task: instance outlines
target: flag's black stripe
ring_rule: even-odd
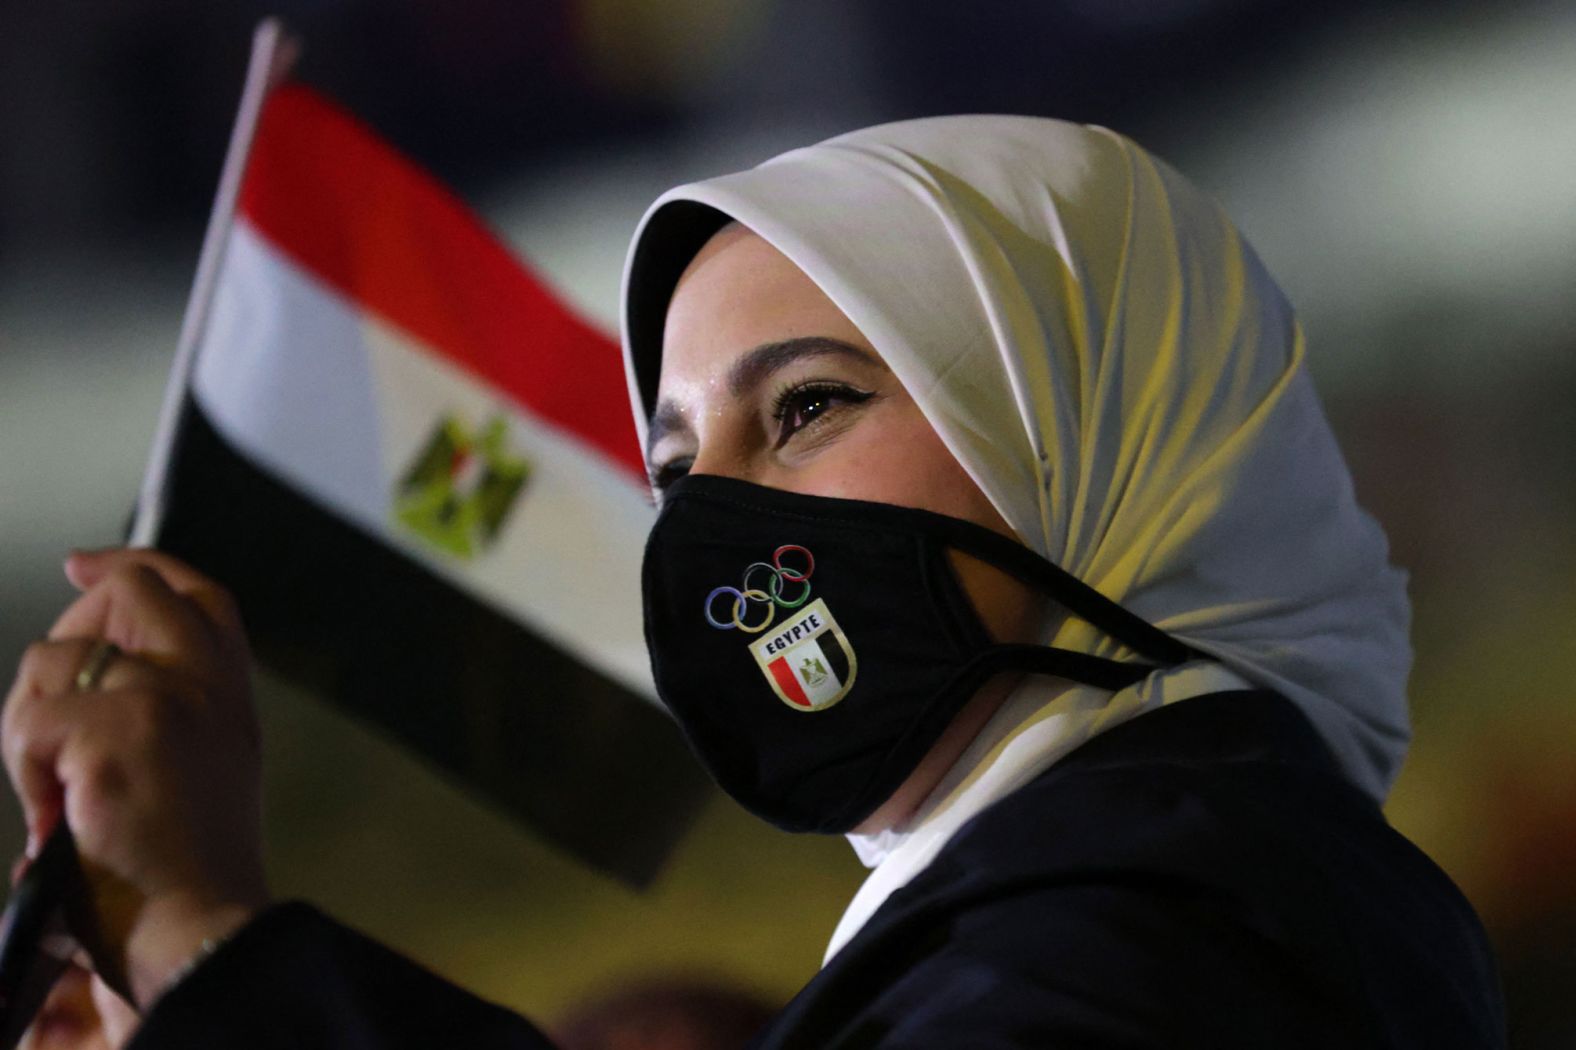
[[[193,403],[187,402],[170,486],[167,516],[156,544],[214,576],[237,594],[259,661],[385,731],[460,781],[588,862],[635,883],[647,882],[696,811],[709,786],[672,723],[649,703],[262,472],[223,440]]]
[[[840,685],[846,685],[849,680],[849,659],[834,631],[828,629],[815,638],[828,660],[829,668],[836,677]]]

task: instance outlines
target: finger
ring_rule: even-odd
[[[0,715],[0,751],[7,755],[23,746],[24,738],[32,723],[34,705],[51,703],[59,695],[73,690],[76,673],[85,663],[97,642],[91,639],[68,639],[56,641],[46,640],[31,643],[23,653]]]
[[[32,758],[24,753],[6,759],[6,771],[21,809],[25,832],[24,851],[12,868],[12,885],[16,885],[37,857],[49,835],[63,817],[65,805],[63,788],[51,762],[45,758]],[[63,738],[44,743],[58,753]]]
[[[29,854],[33,854],[61,815],[64,791],[60,767],[62,750],[73,735],[81,735],[97,722],[125,713],[106,707],[105,690],[133,689],[188,702],[200,693],[196,683],[179,671],[158,667],[131,654],[119,653],[105,670],[93,691],[77,691],[74,678],[97,642],[88,638],[36,642],[25,651],[0,719],[0,752],[23,809],[29,833]]]
[[[218,651],[226,640],[218,627],[191,600],[175,592],[154,569],[133,563],[119,566],[101,578],[63,612],[49,631],[50,640],[73,638],[104,638],[117,644],[123,651],[153,657],[198,662],[193,671],[205,674],[216,670],[215,659],[228,659],[232,654]]]
[[[55,982],[35,1017],[29,1038],[19,1045],[28,1050],[43,1050],[47,1047],[90,1045],[100,1026],[91,994],[88,970],[74,964],[67,966]]]
[[[70,638],[66,639],[47,639],[34,642],[24,650],[6,700],[7,710],[26,697],[48,697],[74,688],[75,678],[92,654],[98,642],[95,638]]]
[[[0,755],[21,805],[28,834],[26,856],[35,856],[44,839],[61,815],[64,791],[54,764],[69,730],[72,705],[64,694],[94,644],[90,639],[55,641],[36,642],[25,650],[0,717]]]
[[[51,703],[61,694],[78,692],[77,678],[101,643],[101,639],[73,637],[35,642],[25,650],[7,700],[8,709],[14,703],[34,702]],[[200,685],[189,673],[174,667],[168,667],[135,652],[120,650],[112,655],[99,671],[90,691],[100,693],[133,688],[141,688],[180,697],[197,697]]]
[[[143,548],[107,548],[100,550],[74,550],[66,560],[65,569],[69,580],[80,589],[86,590],[119,567],[132,564],[145,566],[158,574],[172,590],[196,602],[212,620],[225,629],[239,631],[243,627],[234,599],[225,588],[177,558],[159,551]]]
[[[92,998],[99,1017],[103,1036],[109,1050],[117,1050],[126,1045],[140,1022],[140,1018],[135,1008],[123,998],[106,982],[95,974],[90,986]]]
[[[21,805],[28,833],[27,856],[35,856],[44,839],[61,817],[65,789],[56,768],[59,756],[82,714],[82,702],[99,699],[89,693],[68,693],[52,696],[34,694],[23,687],[13,689],[0,722],[0,755]]]

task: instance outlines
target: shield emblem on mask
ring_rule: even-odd
[[[802,711],[819,711],[831,707],[847,695],[855,679],[857,660],[853,649],[823,600],[817,599],[791,617],[773,626],[751,645],[752,654],[766,679],[778,697],[791,708]]]

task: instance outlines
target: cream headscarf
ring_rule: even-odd
[[[1389,565],[1382,530],[1355,502],[1349,477],[1305,369],[1302,333],[1285,298],[1220,208],[1165,164],[1109,130],[1038,118],[972,115],[916,120],[864,129],[781,155],[751,170],[676,188],[659,198],[642,221],[625,271],[624,343],[641,439],[656,390],[665,305],[686,262],[727,217],[743,222],[800,266],[872,342],[950,449],[1024,543],[1138,615],[1296,703],[1322,734],[1354,783],[1381,801],[1397,773],[1409,735],[1404,690],[1410,661],[1405,575]],[[1053,644],[1122,659],[1134,656],[1084,622],[1068,619]]]

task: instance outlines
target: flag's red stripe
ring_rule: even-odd
[[[784,656],[775,660],[768,664],[768,668],[786,696],[799,706],[810,707],[810,701],[788,664]]]
[[[618,344],[575,315],[546,290],[454,195],[334,104],[299,84],[275,89],[265,106],[241,191],[239,209],[265,237],[315,275],[542,418],[574,434],[628,470],[643,475],[643,463],[629,410]]]

